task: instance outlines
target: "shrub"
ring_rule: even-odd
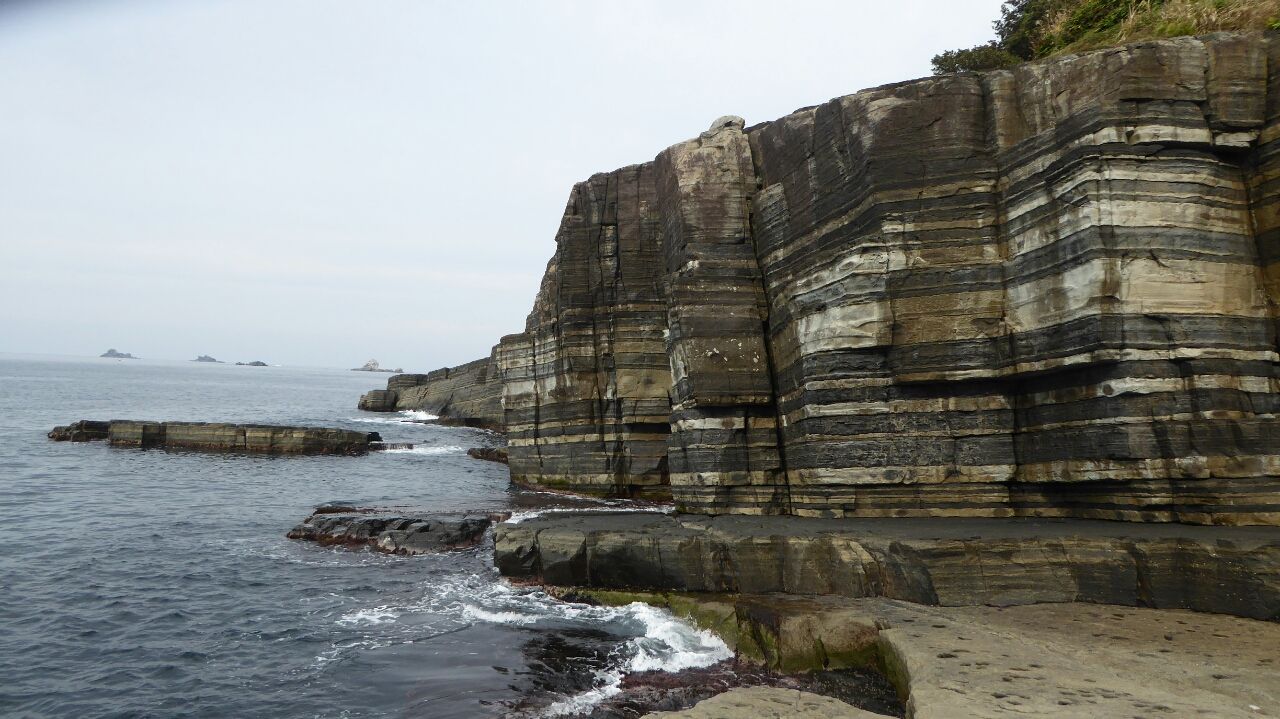
[[[999,47],[995,42],[966,49],[947,51],[934,56],[932,60],[934,74],[943,74],[966,71],[979,71],[999,69],[1012,66],[1022,62],[1020,58]]]

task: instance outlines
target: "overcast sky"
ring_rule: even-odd
[[[598,172],[651,159],[666,146],[700,133],[719,115],[739,114],[752,124],[867,87],[928,75],[933,53],[989,40],[1000,0],[649,2],[500,2],[405,0],[0,0],[0,351],[95,355],[110,347],[151,358],[189,359],[200,353],[231,360],[346,368],[376,357],[385,365],[423,371],[484,356],[501,335],[522,330],[572,184]]]

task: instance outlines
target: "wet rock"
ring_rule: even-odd
[[[107,439],[111,423],[99,421],[82,420],[67,426],[59,426],[50,431],[47,436],[54,441],[65,441],[82,442]]]
[[[125,420],[102,422],[83,420],[67,427],[57,427],[47,435],[52,439],[82,441],[105,439],[113,446],[123,447],[184,449],[210,451],[236,451],[273,454],[311,454],[348,455],[363,454],[382,439],[378,433],[328,428],[183,422],[156,422]]]
[[[330,508],[320,508],[314,514],[288,532],[288,538],[312,541],[325,545],[342,545],[356,547],[367,547],[383,552],[408,555],[440,552],[470,547],[480,542],[493,519],[490,515],[372,516],[333,513]]]

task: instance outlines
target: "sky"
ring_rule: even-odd
[[[300,366],[354,367],[373,357],[386,366],[421,372],[485,356],[500,336],[523,330],[572,185],[595,173],[651,159],[665,147],[696,135],[720,115],[735,114],[754,124],[864,88],[928,75],[934,53],[989,41],[1001,0],[657,1],[197,0],[0,0],[0,352],[95,355],[112,348],[155,359],[215,358]]]

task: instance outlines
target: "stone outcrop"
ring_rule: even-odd
[[[856,667],[883,671],[897,687],[913,719],[991,719],[1034,716],[1064,718],[1175,716],[1252,717],[1273,715],[1280,706],[1280,690],[1274,680],[1279,624],[1181,611],[1065,604],[1011,607],[930,608],[890,600],[781,597],[768,595],[704,597],[602,595],[603,601],[649,601],[726,635],[742,661],[786,671]],[[838,717],[852,709],[791,691],[735,690],[703,703],[688,712],[651,714],[655,717],[758,717],[749,707],[766,711],[774,703],[757,703],[758,699],[791,697],[825,705]],[[725,706],[739,706],[738,713],[720,712]]]
[[[1280,346],[1280,34],[1222,33],[1135,44],[984,73],[933,77],[859,92],[752,127],[731,116],[646,163],[594,176],[573,188],[543,281],[524,332],[501,339],[482,378],[486,412],[509,432],[511,477],[521,483],[617,495],[672,495],[683,511],[829,517],[1030,516],[1221,524],[1280,524]],[[457,383],[449,374],[366,398],[369,409],[441,406]]]
[[[629,590],[882,597],[932,605],[1017,605],[1047,602],[1079,602],[1206,611],[1259,619],[1280,620],[1280,531],[1270,527],[1212,527],[1077,520],[978,519],[833,519],[580,512],[536,517],[495,529],[495,564],[506,577],[558,586]]]
[[[409,555],[439,552],[467,548],[478,544],[493,521],[493,517],[486,515],[373,516],[367,513],[347,514],[335,514],[332,509],[322,508],[289,531],[287,538],[312,541],[325,545],[336,545],[374,549],[381,552]],[[355,508],[349,508],[354,512],[360,512]]]
[[[55,441],[85,441],[106,439],[111,445],[120,447],[185,449],[209,451],[234,451],[275,454],[355,455],[382,448],[380,435],[375,432],[361,432],[343,429],[266,425],[187,422],[159,422],[124,420],[98,421],[82,420],[71,425],[56,427],[47,435]]]
[[[500,430],[504,425],[501,401],[502,383],[492,357],[471,362],[452,368],[445,368],[425,374],[399,374],[389,377],[386,390],[372,390],[361,397],[357,407],[364,411],[386,412],[408,410],[421,410],[437,415],[442,423]]]
[[[57,426],[46,435],[54,441],[64,441],[81,442],[103,440],[109,438],[110,422],[86,420],[81,420],[66,426]]]

